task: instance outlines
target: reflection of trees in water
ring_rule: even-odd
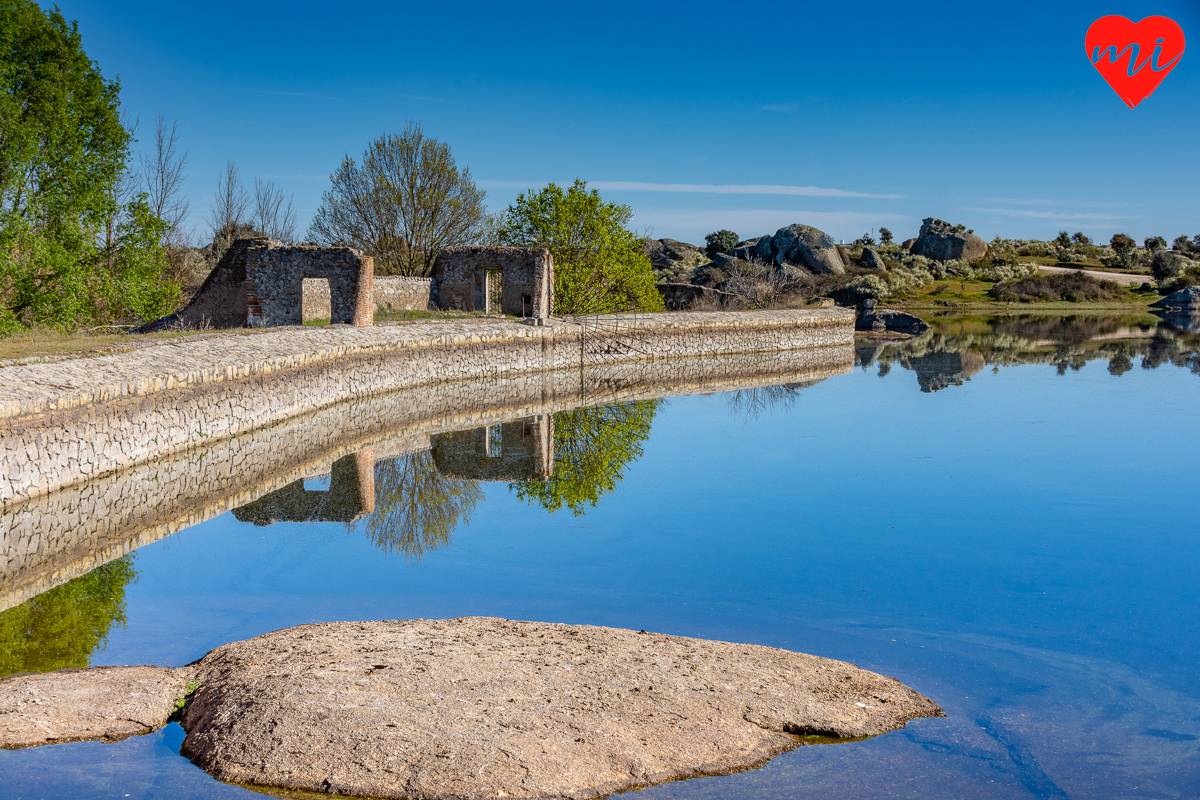
[[[917,338],[903,341],[860,340],[856,345],[856,364],[865,369],[878,363],[880,376],[886,375],[894,363],[916,372],[923,391],[936,391],[949,385],[959,384],[982,369],[983,365],[1008,366],[1027,364],[1053,365],[1059,375],[1079,370],[1091,360],[1107,359],[1109,373],[1118,377],[1133,368],[1134,359],[1141,355],[1143,368],[1154,369],[1167,363],[1200,374],[1200,334],[1177,330],[1165,323],[1157,324],[1151,336],[1103,339],[1139,329],[1144,333],[1152,329],[1145,321],[1110,315],[1047,317],[1025,315],[996,318],[982,322],[950,324],[935,322],[935,329]]]
[[[820,380],[739,390],[728,394],[727,402],[732,415],[743,415],[745,420],[756,419],[764,413],[777,411],[788,412],[796,404],[802,390],[810,387],[820,382]]]
[[[46,672],[66,668],[88,667],[93,652],[104,647],[112,625],[126,625],[125,591],[138,577],[131,553],[37,596],[20,605],[0,613],[0,676],[29,672]]]
[[[556,413],[554,417],[554,465],[552,474],[544,481],[524,481],[510,484],[520,498],[554,512],[566,505],[578,516],[595,507],[601,497],[614,489],[623,478],[624,468],[643,454],[642,443],[647,439],[660,400],[644,400],[582,408]]]
[[[362,521],[363,530],[371,541],[386,552],[397,551],[412,560],[419,560],[424,553],[449,543],[452,534],[459,523],[467,524],[484,492],[475,481],[444,477],[434,462],[432,452],[428,450],[377,462],[375,466],[375,510]]]

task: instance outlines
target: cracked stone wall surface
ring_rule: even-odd
[[[376,460],[429,449],[432,437],[601,403],[739,390],[771,385],[810,383],[851,370],[854,355],[852,343],[785,351],[608,364],[546,372],[500,375],[479,379],[437,382],[391,393],[353,398],[226,438],[206,438],[197,446],[0,509],[0,610],[11,607],[133,550],[232,509],[244,506],[299,480],[331,473],[332,462],[371,448]]]
[[[372,325],[375,307],[373,297],[374,260],[349,247],[286,246],[272,240],[255,240],[246,250],[245,265],[245,287],[248,316],[247,322],[251,327],[300,325],[303,321],[304,279],[323,278],[330,292],[331,322],[363,327]]]
[[[540,327],[505,321],[471,323],[451,322],[373,327],[292,328],[259,333],[231,334],[190,341],[186,338],[113,355],[3,368],[0,395],[0,507],[76,483],[244,433],[346,401],[433,384],[598,365],[750,353],[773,354],[838,345],[853,350],[853,312],[841,308],[816,311],[654,314],[636,318],[592,319],[582,325],[562,320]]]

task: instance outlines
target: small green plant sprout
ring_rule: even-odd
[[[170,719],[173,721],[178,721],[189,699],[200,686],[200,682],[196,679],[192,679],[185,684],[183,696],[176,700]]]

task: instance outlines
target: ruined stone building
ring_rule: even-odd
[[[554,275],[552,258],[548,249],[482,246],[445,247],[438,255],[433,270],[433,293],[437,308],[446,310],[481,311],[530,318],[544,318],[552,315]]]

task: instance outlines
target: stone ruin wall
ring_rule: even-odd
[[[245,286],[248,311],[247,322],[252,327],[299,325],[303,323],[304,279],[309,278],[323,278],[327,280],[331,299],[331,323],[336,324],[351,324],[357,327],[372,326],[375,307],[373,298],[374,268],[372,259],[351,248],[339,247],[283,246],[269,240],[259,240],[246,249]]]
[[[9,608],[136,549],[275,492],[301,479],[330,474],[333,462],[370,448],[376,461],[430,449],[436,436],[507,423],[519,418],[540,417],[586,405],[739,390],[772,385],[810,383],[851,370],[854,356],[852,343],[776,352],[596,365],[581,374],[577,366],[553,372],[502,375],[484,379],[435,383],[402,391],[349,400],[228,438],[202,438],[195,447],[15,504],[0,505],[0,610]],[[311,381],[313,374],[301,370],[284,376],[286,385],[305,390],[313,404],[328,387],[352,379],[369,362],[344,371],[332,370],[325,380]],[[218,394],[196,404],[204,414],[219,411],[229,395]],[[187,416],[178,413],[179,434],[186,430]],[[12,463],[12,450],[4,451],[6,463]],[[554,457],[552,451],[542,456],[544,464]],[[280,383],[261,388],[280,391]]]
[[[481,271],[490,272],[498,271],[502,276],[502,297],[500,313],[520,317],[549,318],[553,311],[553,260],[547,248],[462,246],[445,248],[438,255],[433,271],[437,307],[444,310],[481,311],[476,301],[477,276]]]
[[[375,311],[430,310],[434,307],[431,301],[432,279],[398,276],[378,276],[374,276],[373,297]],[[331,318],[330,286],[327,280],[311,278],[303,280],[303,322]]]

